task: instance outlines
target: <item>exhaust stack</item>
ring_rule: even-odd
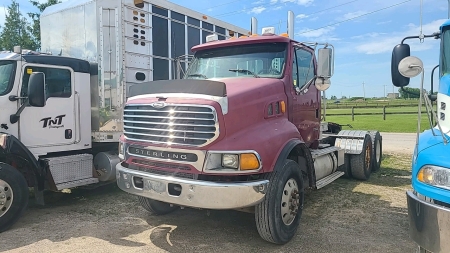
[[[256,26],[258,26],[258,22],[256,18],[254,17],[252,17],[251,20],[251,33],[252,35],[255,34],[259,33],[257,31],[258,27]]]
[[[294,17],[294,13],[292,11],[288,11],[288,18],[287,27],[287,31],[289,38],[294,39],[294,21],[295,23]]]

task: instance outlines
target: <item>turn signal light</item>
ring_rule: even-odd
[[[285,101],[281,101],[280,103],[281,107],[281,112],[284,113],[286,112],[286,106]]]
[[[258,159],[255,154],[241,154],[240,159],[240,170],[255,170],[259,168],[260,166],[259,160]]]

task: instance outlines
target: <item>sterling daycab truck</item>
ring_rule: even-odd
[[[250,36],[220,40],[214,35],[208,36],[207,42],[192,48],[194,54],[183,79],[148,82],[131,87],[124,111],[124,134],[120,137],[119,150],[120,163],[116,167],[118,185],[124,191],[138,196],[139,203],[146,209],[155,214],[167,214],[181,207],[189,207],[209,210],[232,209],[254,213],[258,232],[264,240],[278,244],[283,244],[291,240],[298,228],[303,207],[305,189],[319,189],[344,175],[367,181],[372,171],[380,168],[382,139],[378,131],[341,130],[341,125],[323,122],[322,105],[322,92],[328,88],[333,71],[334,61],[332,44],[301,43],[294,40],[294,14],[289,11],[288,34],[275,35],[274,28],[263,28],[262,35],[257,35],[255,23]]]
[[[189,48],[205,41],[206,35],[215,34],[223,38],[246,35],[249,31],[187,9],[164,0],[141,1],[125,0],[71,0],[46,8],[41,17],[42,53],[19,49],[0,53],[0,232],[6,230],[17,221],[28,203],[28,187],[33,187],[37,202],[43,205],[43,190],[58,191],[69,188],[89,185],[91,187],[116,181],[115,166],[118,162],[118,141],[123,129],[122,122],[123,104],[126,99],[128,89],[134,85],[152,80],[171,79],[176,76],[175,67],[185,65],[181,61],[174,65],[174,60],[189,54]]]
[[[422,73],[419,104],[419,110],[417,138],[412,160],[412,190],[406,192],[410,229],[409,227],[410,237],[417,243],[419,252],[450,252],[450,161],[449,157],[450,151],[450,112],[450,20],[446,20],[440,27],[438,32],[429,35],[409,36],[403,39],[401,43],[393,48],[391,70],[392,81],[395,86],[402,88],[409,85],[410,78]],[[433,68],[431,76],[431,95],[427,93],[423,87],[424,69],[422,61],[418,58],[410,55],[410,45],[403,43],[408,39],[423,39],[428,37],[433,37],[440,40],[440,59],[439,64]],[[421,105],[427,107],[427,117],[430,122],[430,128],[422,132],[420,130],[420,121],[422,117],[421,112]],[[436,96],[433,92],[433,73],[439,67],[439,87]],[[437,112],[433,109],[432,102],[436,101]]]

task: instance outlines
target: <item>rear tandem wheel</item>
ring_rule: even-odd
[[[370,135],[366,134],[364,138],[362,152],[359,154],[352,154],[350,157],[350,163],[351,173],[352,177],[361,180],[368,180],[372,171],[373,160],[372,155],[373,154],[372,149],[372,143]]]

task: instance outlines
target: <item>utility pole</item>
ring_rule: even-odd
[[[387,97],[386,92],[386,86],[388,85],[383,85],[384,87],[384,97],[386,98]],[[450,1],[450,0],[449,0],[449,1]]]
[[[364,98],[364,102],[365,100],[365,85],[364,80],[362,84],[363,84],[363,93],[364,95],[363,94]],[[449,0],[449,1],[450,1],[450,0]]]

